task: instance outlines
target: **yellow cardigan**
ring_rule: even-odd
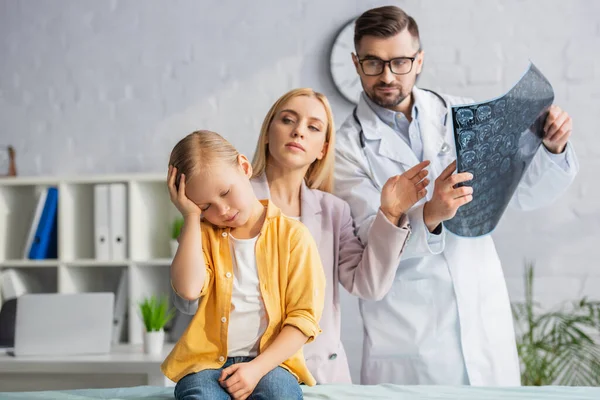
[[[286,216],[270,201],[264,199],[263,203],[267,208],[267,214],[256,243],[255,250],[260,288],[269,323],[259,343],[259,353],[269,346],[285,325],[294,326],[305,334],[311,342],[321,331],[318,324],[324,308],[325,278],[317,246],[307,228],[300,222]],[[206,279],[200,295],[199,307],[188,327],[161,366],[163,374],[175,382],[189,374],[208,369],[220,369],[224,364],[228,355],[227,340],[233,281],[232,261],[228,239],[229,228],[221,228],[202,222],[202,242],[206,271]],[[295,375],[299,382],[312,386],[317,383],[306,367],[302,348],[280,365]]]

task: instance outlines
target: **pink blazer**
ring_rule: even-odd
[[[369,232],[368,244],[366,248],[356,236],[349,205],[341,199],[331,194],[308,188],[304,183],[301,190],[301,221],[306,225],[316,241],[327,281],[324,310],[320,322],[322,332],[315,340],[304,347],[304,354],[308,367],[318,384],[352,383],[347,358],[341,340],[341,315],[339,293],[339,283],[350,293],[366,300],[378,300],[384,297],[392,286],[404,247],[410,234],[410,229],[407,216],[403,216],[397,226],[392,225],[383,214],[379,211]],[[251,180],[256,195],[260,199],[271,198],[268,184],[264,175]],[[194,314],[197,308],[197,300],[191,302],[173,294],[175,306],[185,314]]]
[[[356,236],[349,205],[343,200],[331,194],[308,188],[304,183],[301,190],[301,220],[308,228],[317,243],[327,282],[324,309],[320,324],[323,333],[303,348],[308,367],[318,384],[352,383],[347,358],[341,340],[341,315],[339,295],[340,283],[350,293],[363,299],[378,300],[384,297],[392,286],[401,255],[410,232],[408,218],[404,216],[397,227],[390,223],[384,215],[379,211],[369,233],[368,245],[365,247]],[[271,198],[268,184],[264,175],[251,180],[258,199]]]

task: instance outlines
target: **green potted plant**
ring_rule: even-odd
[[[586,386],[600,386],[600,345],[594,342],[593,335],[600,333],[600,302],[583,299],[568,304],[568,307],[563,306],[558,309],[545,312],[540,312],[540,306],[533,300],[534,266],[530,263],[525,268],[525,302],[513,304],[513,312],[517,333],[517,346],[521,367],[521,380],[523,385],[540,386],[545,385]]]
[[[142,301],[139,305],[142,318],[145,326],[144,341],[144,350],[146,354],[161,355],[164,343],[164,326],[175,316],[175,309],[168,309],[168,300],[167,296],[150,296]]]
[[[182,225],[183,227],[184,220],[182,217],[178,217],[173,220],[171,230],[171,238],[170,242],[171,256],[174,257],[176,253],[178,246],[178,239],[181,233]]]

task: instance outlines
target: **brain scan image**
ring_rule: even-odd
[[[499,167],[502,160],[502,156],[498,153],[494,153],[496,154],[492,154],[490,158],[490,166],[493,168],[497,168]]]
[[[488,168],[488,164],[487,160],[479,162],[476,166],[475,164],[475,174],[473,175],[477,175],[478,179],[486,175]]]
[[[488,121],[491,117],[491,108],[488,104],[483,106],[479,107],[476,112],[476,116],[478,124],[479,123],[483,123]]]
[[[463,153],[462,154],[462,161],[465,168],[468,168],[474,165],[477,159],[477,157],[475,151],[467,151]]]
[[[507,173],[510,169],[510,161],[509,157],[507,157],[503,159],[500,165],[500,172],[503,174]]]
[[[505,113],[506,109],[506,100],[502,99],[500,100],[498,100],[494,105],[494,113],[497,115],[502,115]]]
[[[475,151],[478,155],[478,158],[482,160],[488,160],[491,155],[491,147],[489,143],[485,143],[479,145],[475,147]]]
[[[473,111],[469,109],[465,108],[458,110],[457,114],[456,115],[456,119],[458,122],[461,128],[465,128],[469,127],[473,124],[474,118]]]
[[[502,144],[500,148],[500,152],[503,156],[507,156],[516,152],[517,151],[517,147],[516,145],[517,143],[515,138],[514,135],[506,135],[502,140]]]
[[[489,124],[483,124],[485,125],[481,125],[477,132],[477,138],[479,143],[482,144],[487,142],[492,135],[492,126]]]
[[[496,135],[500,134],[503,129],[505,125],[505,118],[503,117],[502,117],[495,119],[492,125],[492,131],[494,135]]]
[[[462,131],[459,135],[459,140],[460,146],[462,150],[467,150],[473,143],[475,139],[475,132],[468,130],[464,131]]]
[[[473,180],[464,184],[474,188],[473,200],[467,205],[459,208],[453,218],[444,222],[444,226],[453,234],[464,237],[476,237],[490,234],[495,228],[514,193],[528,166],[542,143],[543,131],[543,118],[549,106],[553,103],[554,93],[551,85],[539,70],[531,63],[529,68],[517,83],[505,94],[488,101],[464,105],[451,106],[453,131],[457,156],[457,172],[473,172]]]
[[[496,153],[500,151],[500,148],[503,142],[503,136],[499,135],[495,135],[497,136],[492,137],[490,141],[491,152]]]

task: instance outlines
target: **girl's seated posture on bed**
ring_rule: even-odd
[[[199,307],[190,324],[161,367],[163,373],[176,383],[175,399],[302,399],[299,383],[314,385],[315,381],[305,364],[302,346],[320,333],[319,322],[324,303],[325,279],[316,243],[305,226],[300,222],[285,216],[269,201],[258,201],[251,186],[252,167],[248,159],[217,133],[198,130],[185,137],[173,149],[169,162],[168,187],[172,201],[184,217],[179,246],[171,266],[172,286],[179,296],[189,300],[200,299]]]

